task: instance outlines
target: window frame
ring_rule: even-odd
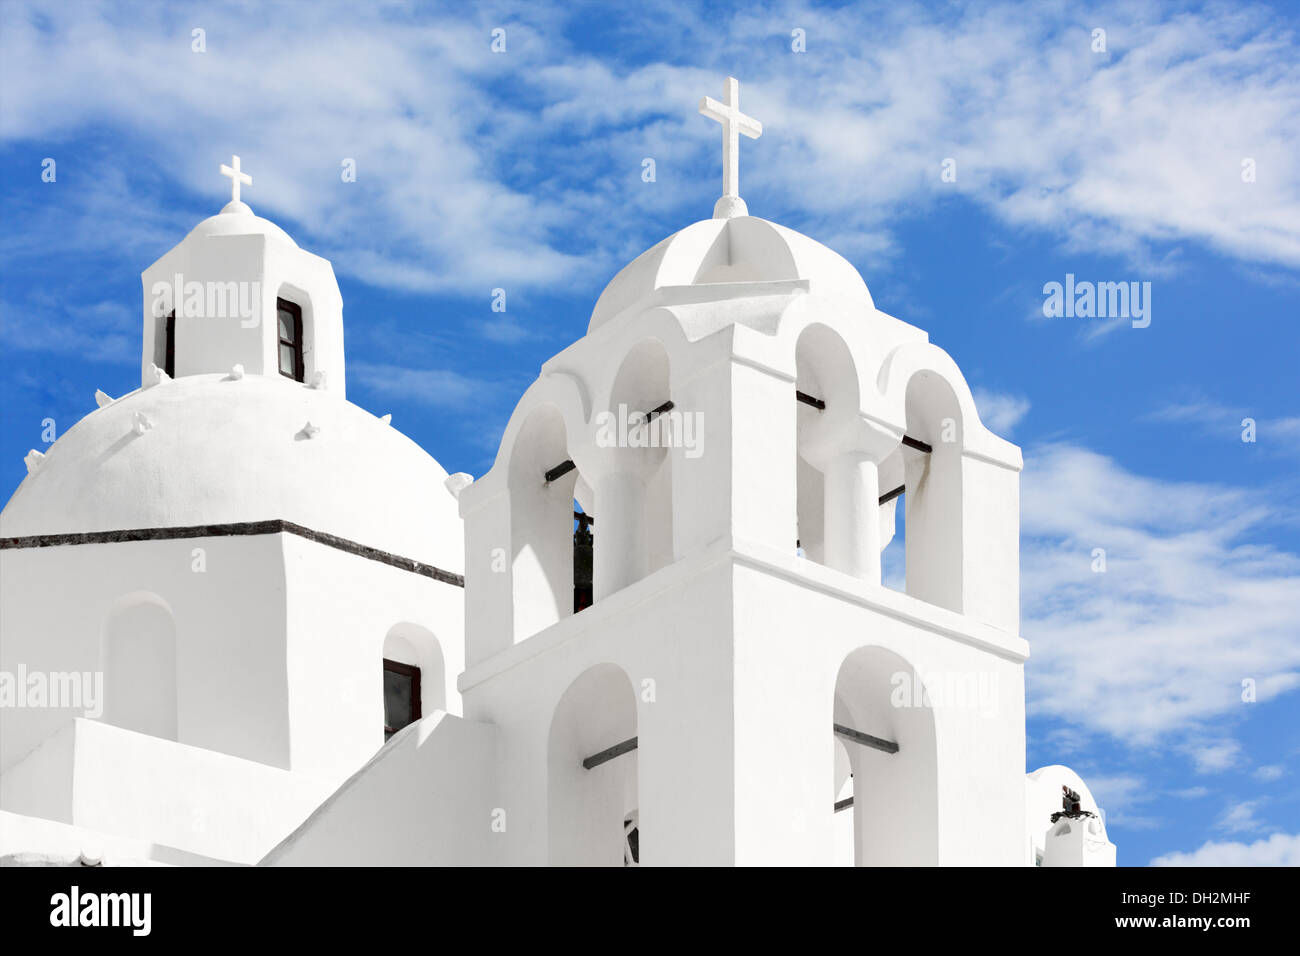
[[[420,667],[383,657],[383,671],[402,675],[411,678],[411,711],[412,717],[410,724],[420,720],[422,716],[421,701],[422,696]],[[402,728],[394,728],[389,725],[385,707],[384,720],[385,741]]]
[[[277,369],[281,375],[300,383],[305,381],[303,329],[302,307],[288,299],[277,296],[277,348],[276,353]],[[282,309],[293,315],[293,341],[286,340],[280,333],[279,313]],[[282,366],[280,353],[281,347],[287,345],[293,349],[294,367],[292,375],[285,371]]]

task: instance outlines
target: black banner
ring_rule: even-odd
[[[1023,945],[1053,945],[1102,938],[1183,943],[1195,935],[1225,946],[1261,928],[1273,938],[1294,928],[1294,870],[1242,869],[935,870],[811,871],[744,870],[724,873],[679,870],[661,884],[652,871],[625,872],[616,878],[577,869],[557,872],[411,869],[346,869],[13,867],[0,869],[0,906],[8,944],[38,936],[53,940],[75,933],[82,939],[248,942],[252,928],[259,942],[373,937],[375,945],[393,932],[429,937],[432,947],[444,931],[455,938],[476,925],[487,930],[494,944],[509,931],[527,932],[538,941],[577,932],[586,937],[606,921],[622,940],[654,938],[671,926],[704,924],[731,936],[756,932],[837,933],[860,921],[859,932],[916,935],[916,945],[1010,933]],[[812,930],[807,920],[816,914],[825,926]],[[831,915],[858,916],[846,924]]]

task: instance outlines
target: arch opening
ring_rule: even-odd
[[[841,808],[833,825],[836,862],[861,866],[935,865],[938,861],[937,749],[934,712],[918,673],[899,655],[880,647],[862,647],[847,656],[839,669],[834,694],[833,721],[836,726],[898,745],[895,753],[859,743],[839,730],[834,733],[834,806],[852,795],[851,810]]]
[[[958,612],[963,611],[962,552],[963,548],[962,477],[963,422],[957,397],[951,385],[936,371],[921,369],[908,380],[905,396],[907,434],[928,444],[932,450],[926,454],[907,447],[899,449],[906,482],[904,552],[906,594]]]
[[[826,472],[835,458],[848,450],[846,445],[859,411],[859,389],[856,366],[848,347],[840,335],[828,326],[815,322],[802,330],[796,342],[797,459],[796,464],[797,554],[819,564],[827,564],[826,531],[830,522],[850,520],[848,516],[827,512]]]
[[[681,442],[684,411],[673,407],[670,396],[670,369],[667,351],[658,339],[645,339],[634,346],[624,357],[611,387],[608,410],[597,416],[596,445],[603,449],[613,448],[618,463],[596,486],[595,572],[597,596],[614,592],[674,561],[672,476],[673,456],[670,449]]]
[[[569,685],[555,708],[548,736],[548,818],[549,858],[552,865],[611,866],[639,865],[642,855],[638,792],[637,701],[631,680],[619,666],[606,663],[589,668]]]
[[[508,482],[510,498],[511,545],[510,563],[512,586],[514,637],[516,643],[580,610],[579,592],[575,590],[575,563],[580,563],[582,538],[575,514],[580,500],[590,503],[592,496],[570,455],[566,426],[559,410],[552,405],[541,405],[530,414],[519,432],[511,455]]]

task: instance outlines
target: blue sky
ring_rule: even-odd
[[[485,472],[512,406],[544,360],[583,334],[596,297],[617,268],[666,235],[709,214],[720,189],[716,125],[695,113],[701,95],[719,96],[726,74],[742,80],[742,108],[765,123],[762,139],[742,143],[741,188],[751,212],[807,233],[845,254],[862,272],[879,308],[925,329],[964,368],[988,425],[1023,446],[1023,634],[1029,641],[1029,768],[1062,761],[1080,770],[1106,808],[1121,862],[1300,863],[1300,402],[1297,398],[1300,301],[1300,8],[1293,4],[768,4],[500,5],[454,8],[277,3],[260,5],[20,3],[0,3],[0,167],[5,199],[0,245],[0,486],[15,489],[47,417],[63,432],[93,408],[96,387],[116,396],[139,386],[141,271],[229,198],[216,166],[237,152],[255,179],[244,198],[308,249],[332,260],[345,300],[349,398],[400,426],[452,471]],[[1078,280],[1151,282],[1151,325],[1043,316],[1044,284]],[[507,313],[491,312],[492,289],[507,289]],[[57,160],[57,182],[41,182],[43,158]],[[506,52],[490,52],[492,29],[505,29]],[[1257,442],[1241,441],[1245,417],[1257,421]],[[1256,681],[1258,701],[1241,701],[1242,680]],[[356,160],[357,182],[340,179],[343,159]],[[1107,571],[1093,573],[1093,549],[1106,549]],[[791,51],[792,30],[804,30],[807,52]],[[655,159],[655,182],[641,180],[644,158]],[[944,159],[955,159],[956,181],[941,178]],[[192,51],[194,29],[204,30],[206,52]]]

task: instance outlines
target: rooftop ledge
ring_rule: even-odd
[[[811,587],[934,633],[987,651],[1019,664],[1029,658],[1029,644],[1021,637],[887,587],[868,583],[817,563],[774,548],[737,539],[721,539],[703,551],[662,568],[576,614],[568,616],[486,660],[466,668],[457,681],[462,694],[490,678],[565,643],[593,625],[623,613],[715,565],[729,561]]]

